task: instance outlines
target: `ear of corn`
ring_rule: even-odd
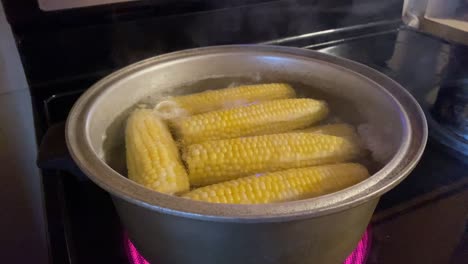
[[[365,179],[369,176],[366,168],[358,164],[352,163],[328,165],[287,170],[250,176],[216,184],[196,189],[183,195],[183,197],[195,200],[217,203],[246,204],[257,204],[289,201],[310,198],[334,192],[353,185]]]
[[[295,97],[295,91],[290,85],[282,83],[274,83],[270,84],[249,85],[215,90],[211,90],[199,93],[175,97],[162,101],[156,106],[156,110],[164,117],[169,118],[173,118],[185,115],[190,115],[239,106],[263,101]]]
[[[311,99],[284,99],[260,103],[253,105],[218,111],[215,111],[180,119],[174,122],[174,126],[177,132],[184,144],[189,144],[211,140],[234,138],[238,137],[267,134],[278,133],[284,132],[308,126],[325,118],[328,113],[328,108],[325,102]]]
[[[127,122],[125,134],[126,146],[126,153],[128,172],[128,177],[132,180],[158,192],[172,194],[189,190],[189,183],[186,171],[181,162],[177,147],[169,131],[164,122],[149,109],[136,109],[130,116]]]
[[[325,164],[342,162],[355,158],[359,153],[359,148],[353,143],[347,139],[333,136],[308,133],[284,133],[223,140],[208,141],[188,146],[183,154],[188,168],[190,183],[195,186],[202,186],[220,182],[258,173]]]
[[[356,129],[351,125],[343,123],[338,123],[340,124],[330,124],[311,127],[304,129],[294,131],[297,132],[312,133],[330,135],[334,136],[343,137],[352,140],[358,140],[358,136],[356,132]]]

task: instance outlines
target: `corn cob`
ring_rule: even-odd
[[[186,171],[181,162],[179,153],[176,145],[165,123],[149,109],[136,109],[130,116],[127,122],[125,134],[128,175],[130,179],[151,189],[159,192],[171,194],[189,190],[189,183]]]
[[[249,176],[196,189],[183,195],[183,197],[195,200],[217,203],[242,204],[260,204],[289,201],[310,198],[334,192],[351,186],[363,180],[369,176],[366,168],[360,164],[352,163],[342,163],[344,164],[325,165],[313,167],[300,168]]]
[[[356,157],[359,153],[359,148],[349,140],[339,137],[309,133],[284,133],[223,140],[208,141],[188,146],[185,150],[183,156],[188,167],[190,184],[194,186],[202,186],[220,182],[258,173],[325,164],[343,162]]]
[[[342,123],[338,124],[330,124],[318,126],[316,126],[304,129],[293,131],[296,132],[313,133],[329,135],[335,136],[342,137],[352,140],[357,140],[358,136],[354,127],[348,124]]]
[[[290,85],[281,83],[274,83],[268,84],[249,85],[215,90],[211,90],[199,93],[170,98],[161,102],[156,106],[156,110],[164,117],[169,118],[173,118],[181,116],[197,114],[221,109],[230,108],[262,101],[295,97],[295,91]]]
[[[286,132],[294,129],[306,127],[324,118],[328,114],[328,109],[325,102],[311,99],[284,99],[260,103],[255,105],[246,106],[230,109],[210,112],[179,119],[173,122],[175,128],[178,135],[182,140],[184,144],[191,144],[211,140],[234,138],[238,137],[267,134]]]

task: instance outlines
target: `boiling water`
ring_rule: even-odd
[[[124,131],[125,133],[125,122],[130,112],[141,104],[152,108],[159,102],[171,96],[195,93],[204,91],[249,84],[267,83],[270,81],[261,81],[260,77],[248,78],[234,78],[218,77],[216,78],[211,78],[184,85],[175,89],[160,90],[147,97],[143,98],[131,108],[126,110],[113,121],[106,131],[105,139],[103,144],[104,158],[107,164],[122,175],[127,175],[125,152]],[[371,149],[369,153],[355,161],[364,165],[368,168],[370,173],[374,173],[382,167],[382,163],[390,158],[388,156],[391,151],[391,146],[385,146],[385,140],[374,133],[373,127],[360,115],[358,110],[353,104],[342,97],[330,94],[320,87],[313,87],[296,82],[288,82],[296,91],[298,97],[306,98],[310,98],[327,101],[330,111],[328,118],[315,125],[343,122],[353,125],[358,128],[358,131],[362,136],[363,145]]]

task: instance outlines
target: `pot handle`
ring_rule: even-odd
[[[70,154],[66,145],[65,132],[65,123],[63,122],[51,126],[47,131],[39,147],[38,155],[37,160],[37,164],[39,168],[49,170],[57,170],[66,171],[79,178],[80,179],[85,179],[86,177],[73,160]]]

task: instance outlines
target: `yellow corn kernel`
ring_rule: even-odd
[[[282,83],[273,83],[271,84],[266,84],[248,85],[223,89],[206,91],[204,92],[170,98],[159,103],[156,107],[156,109],[163,117],[171,119],[177,117],[202,113],[221,109],[230,108],[262,101],[295,97],[295,91],[290,85]]]
[[[165,123],[149,109],[136,109],[130,116],[127,122],[125,134],[128,175],[130,179],[151,189],[160,192],[170,194],[186,191],[189,189],[189,183],[186,171],[181,161],[178,149]]]
[[[330,193],[349,187],[365,179],[369,176],[367,169],[362,165],[354,163],[344,163],[340,164],[326,165],[280,171],[250,176],[199,188],[187,193],[182,196],[190,199],[215,203],[244,204],[259,204],[281,202],[311,198]]]
[[[325,102],[311,99],[283,99],[279,100],[269,101],[253,105],[240,107],[224,110],[210,112],[179,119],[173,122],[177,135],[181,138],[184,144],[191,144],[211,140],[234,138],[238,137],[277,133],[285,132],[299,128],[306,127],[325,118],[328,113],[328,108]]]
[[[356,132],[356,129],[351,125],[343,123],[338,123],[340,124],[330,124],[318,126],[316,126],[304,129],[293,131],[296,132],[313,133],[329,135],[347,138],[347,139],[354,140],[358,139],[358,136]]]
[[[266,135],[204,142],[188,146],[185,150],[183,156],[189,171],[189,179],[192,186],[202,186],[220,182],[258,173],[332,163],[345,162],[358,156],[360,150],[356,145],[347,139],[333,136],[308,133],[285,133],[279,134]]]

